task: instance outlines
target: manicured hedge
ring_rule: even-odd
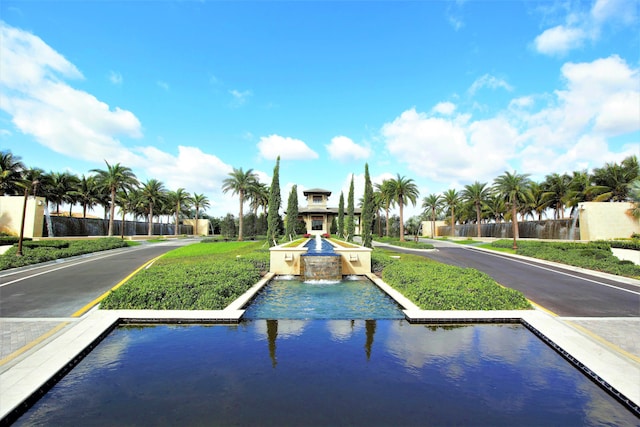
[[[169,252],[148,269],[140,271],[124,285],[107,296],[101,303],[101,308],[106,309],[218,310],[224,308],[252,286],[260,279],[261,273],[269,269],[269,251],[260,247],[261,243],[237,242],[228,242],[215,245],[197,244],[186,246]]]
[[[20,257],[16,256],[17,247],[10,248],[5,254],[0,255],[0,270],[2,270],[34,264],[95,252],[124,247],[128,244],[119,238],[98,238],[100,239],[76,240],[65,241],[63,240],[52,240],[37,242],[33,242],[27,241],[23,242],[23,256]]]
[[[491,277],[486,274],[471,268],[463,268],[437,263],[415,261],[409,260],[402,260],[398,262],[391,262],[385,268],[382,275],[384,281],[402,293],[422,309],[429,310],[507,310],[528,309],[532,307],[521,292],[498,285]]]
[[[18,243],[19,239],[18,237],[10,236],[0,236],[0,246],[11,245]],[[30,240],[32,239],[25,239],[24,238],[23,243]]]
[[[375,241],[388,244],[390,245],[397,246],[414,249],[434,249],[434,246],[431,244],[420,242],[416,242],[411,238],[403,242],[399,238],[389,237],[375,237]]]
[[[587,243],[563,242],[518,241],[517,254],[545,260],[557,262],[573,266],[629,277],[640,277],[640,267],[628,261],[622,261],[615,257],[610,250],[612,242],[608,241],[599,241]],[[501,248],[512,246],[512,240],[503,239],[493,242],[492,246]]]

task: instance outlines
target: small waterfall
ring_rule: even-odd
[[[575,240],[575,234],[576,226],[579,216],[579,209],[575,209],[572,216],[572,223],[569,232],[569,240]]]
[[[333,247],[330,243],[325,241],[317,234],[314,247],[310,241],[305,245],[308,249],[307,253],[301,256],[301,275],[305,282],[310,281],[325,280],[338,281],[342,279],[342,257],[334,251]]]
[[[48,237],[54,237],[54,234],[52,222],[50,214],[48,207],[48,203],[45,203],[44,208],[45,220],[47,228]]]

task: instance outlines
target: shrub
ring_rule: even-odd
[[[414,261],[393,262],[386,266],[383,272],[383,279],[411,300],[422,309],[429,310],[504,310],[531,309],[530,305],[522,293],[516,290],[502,287],[486,274],[470,268],[462,268],[443,264]]]
[[[68,241],[60,240],[53,240],[33,242],[23,242],[23,256],[19,257],[15,256],[17,249],[15,246],[2,255],[0,255],[0,270],[25,266],[84,254],[118,248],[126,247],[127,243],[119,238],[106,238],[82,240],[72,240]]]

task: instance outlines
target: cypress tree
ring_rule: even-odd
[[[344,223],[344,199],[343,192],[341,192],[339,201],[338,216],[337,233],[339,237],[344,238],[344,230],[345,232]]]
[[[370,179],[368,164],[365,164],[365,178],[364,197],[361,216],[361,233],[364,247],[372,248],[372,227],[374,214],[373,191],[373,186]]]
[[[355,233],[355,219],[354,212],[355,208],[354,203],[354,178],[352,174],[348,198],[346,225],[347,240],[351,242]]]
[[[274,171],[269,195],[268,212],[267,221],[268,225],[267,234],[267,239],[270,246],[274,246],[278,239],[279,219],[280,221],[279,212],[281,201],[279,179],[279,170],[280,156],[278,156]]]
[[[297,189],[297,185],[293,185],[293,186],[289,195],[288,201],[286,221],[286,238],[294,238],[297,234],[296,230],[296,226],[298,219],[298,206]]]

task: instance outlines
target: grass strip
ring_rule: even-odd
[[[162,257],[147,270],[142,270],[122,286],[107,296],[101,303],[101,309],[149,309],[172,310],[219,310],[223,309],[257,282],[264,271],[268,270],[269,260],[269,252],[263,242],[221,242],[216,244],[199,243],[182,247],[169,252]]]
[[[531,305],[520,291],[501,286],[486,274],[474,269],[457,267],[444,264],[413,255],[402,254],[399,259],[390,258],[393,252],[374,249],[372,257],[373,270],[381,271],[383,280],[404,295],[422,309],[427,310],[509,310],[530,309]]]

